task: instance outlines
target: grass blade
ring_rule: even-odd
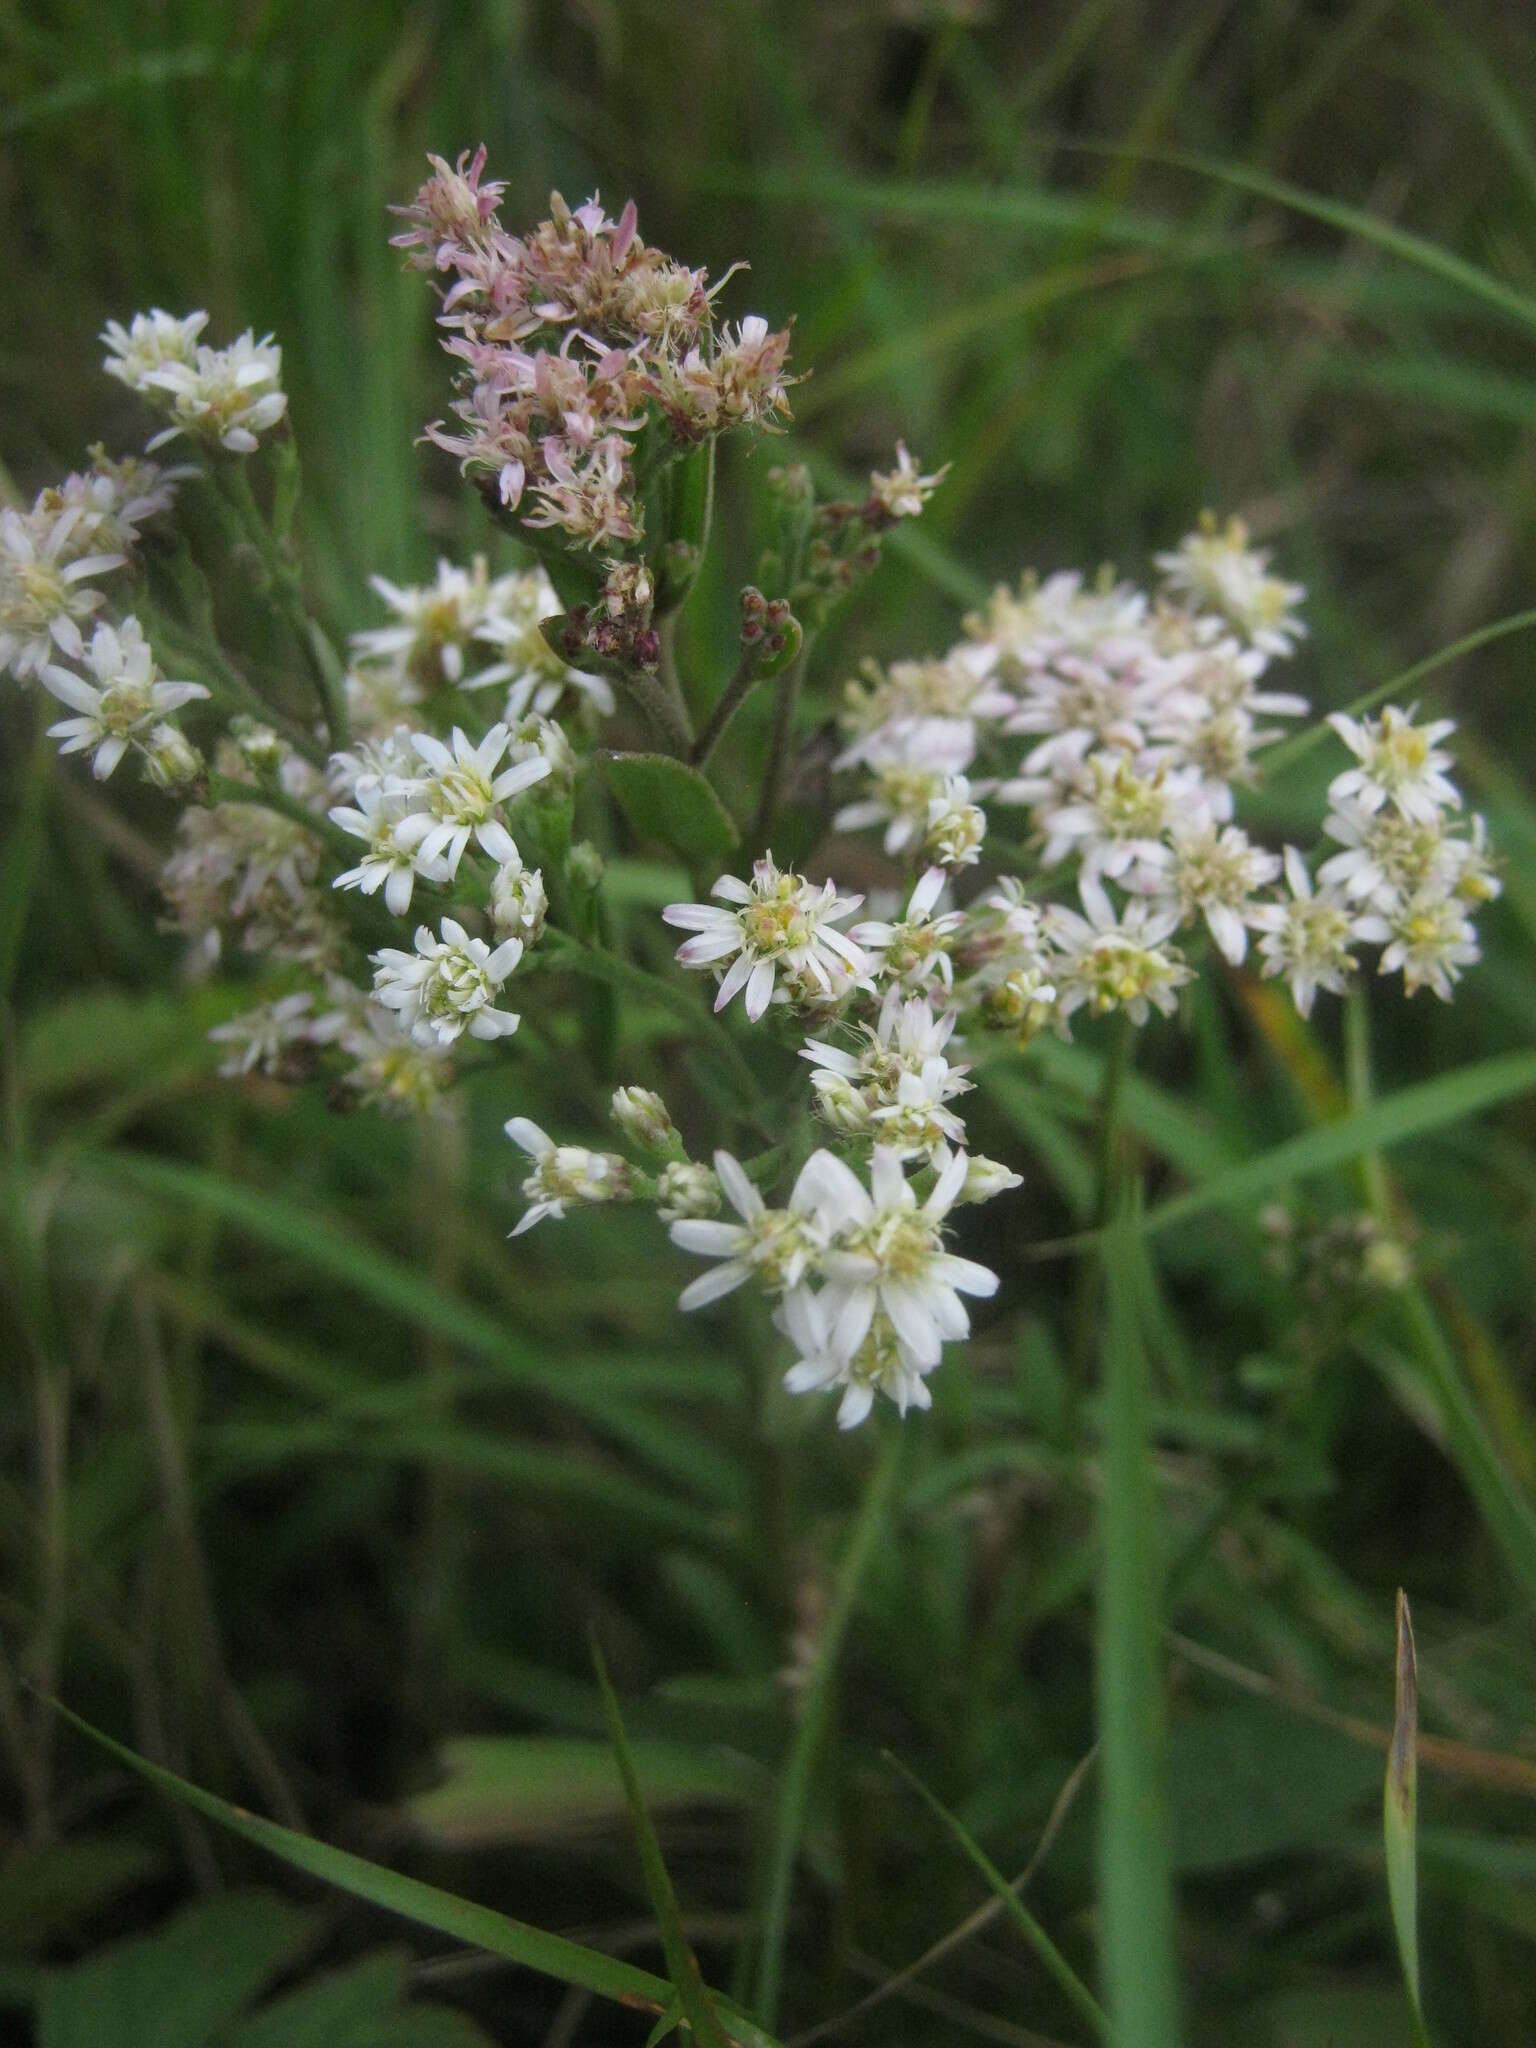
[[[794,1868],[813,1771],[830,1712],[833,1685],[839,1654],[866,1566],[872,1554],[899,1471],[904,1435],[899,1427],[891,1430],[871,1475],[839,1569],[835,1590],[818,1642],[780,1786],[765,1894],[754,2003],[768,2024],[772,2026],[779,1995]]]
[[[1536,327],[1536,300],[1444,247],[1356,207],[1295,185],[1248,166],[1221,161],[1201,154],[1063,139],[1059,147],[1084,154],[1122,156],[1189,172],[1266,200],[1360,239],[1479,298],[1523,326]]]
[[[1099,1849],[1104,1988],[1116,2037],[1126,2048],[1173,2048],[1179,2037],[1174,1908],[1164,1776],[1164,1718],[1161,1658],[1162,1571],[1151,1458],[1147,1364],[1140,1332],[1135,1283],[1136,1219],[1129,1199],[1107,1233],[1104,1255],[1107,1303],[1103,1348],[1105,1419],[1102,1581],[1098,1617],[1098,1710],[1103,1780]]]
[[[165,1794],[308,1875],[449,1937],[629,2007],[663,2013],[671,1999],[671,1986],[664,1980],[631,1965],[248,1813],[140,1756],[54,1700],[55,1711],[77,1731]],[[731,2011],[730,2031],[742,2048],[776,2048],[760,2028]]]
[[[1502,1054],[1395,1092],[1360,1111],[1299,1134],[1149,1210],[1140,1226],[1147,1236],[1188,1221],[1212,1209],[1252,1204],[1285,1183],[1348,1165],[1370,1153],[1418,1137],[1536,1089],[1536,1051]]]
[[[1112,2036],[1106,2014],[1043,1929],[1026,1908],[1014,1888],[961,1823],[899,1758],[887,1750],[884,1757],[938,1818],[987,1883],[1004,1910],[1070,2002],[1103,2041]]]
[[[659,1927],[663,1949],[680,2016],[701,2048],[729,2048],[729,2044],[703,1983],[697,1960],[686,1939],[678,1902],[642,1792],[617,1701],[599,1645],[593,1637],[592,1654],[607,1719],[609,1734],[639,1847],[646,1886]]]
[[[1399,1588],[1396,1601],[1395,1713],[1383,1794],[1383,1821],[1388,1890],[1398,1951],[1418,2040],[1428,2043],[1421,2009],[1417,1922],[1416,1789],[1417,1764],[1417,1668],[1410,1610],[1406,1594]]]

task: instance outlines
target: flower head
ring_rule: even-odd
[[[1251,548],[1246,524],[1234,517],[1222,528],[1211,513],[1205,513],[1197,531],[1185,537],[1178,549],[1155,557],[1170,597],[1213,611],[1237,628],[1256,650],[1287,657],[1306,628],[1294,611],[1306,595],[1303,587],[1274,577],[1268,572],[1269,552]]]
[[[44,664],[40,679],[50,692],[78,715],[49,727],[49,735],[61,739],[61,754],[93,749],[92,770],[98,780],[109,777],[131,744],[145,748],[150,730],[185,703],[209,696],[205,686],[191,681],[169,681],[160,676],[150,647],[136,618],[128,617],[117,629],[105,623],[97,625],[81,657],[95,680],[94,684],[56,663]]]
[[[833,995],[867,972],[868,963],[860,947],[834,927],[858,908],[863,898],[840,896],[831,880],[818,887],[795,872],[778,870],[770,853],[755,863],[750,884],[732,876],[720,876],[711,889],[721,904],[680,903],[667,906],[661,915],[668,924],[697,934],[679,947],[676,957],[683,967],[723,970],[714,1007],[718,1011],[743,990],[747,1017],[756,1022],[771,1003],[780,976],[796,996]]]
[[[1461,795],[1444,771],[1454,765],[1452,756],[1438,746],[1455,728],[1454,721],[1440,720],[1416,727],[1412,712],[1387,705],[1379,717],[1356,720],[1338,712],[1327,720],[1353,753],[1359,765],[1334,778],[1328,794],[1335,806],[1351,801],[1371,813],[1390,803],[1402,816],[1422,824],[1433,824],[1440,810],[1460,808]]]
[[[493,949],[452,918],[443,918],[439,938],[426,925],[416,929],[414,954],[387,947],[371,956],[375,967],[374,990],[376,1002],[398,1014],[418,1043],[450,1044],[465,1031],[475,1038],[493,1040],[516,1031],[520,1016],[494,1007],[498,992],[521,958],[522,943],[512,937]]]
[[[504,1125],[506,1133],[534,1162],[533,1170],[524,1181],[522,1190],[531,1203],[510,1235],[518,1237],[546,1217],[562,1218],[570,1204],[595,1204],[628,1199],[632,1191],[628,1163],[616,1154],[595,1152],[581,1146],[557,1146],[540,1127],[526,1118],[514,1117]]]
[[[1315,892],[1306,865],[1296,847],[1285,847],[1284,874],[1291,896],[1255,907],[1247,921],[1262,934],[1259,946],[1265,976],[1285,975],[1300,1016],[1309,1017],[1319,989],[1342,995],[1359,962],[1350,948],[1360,939],[1386,940],[1390,933],[1380,917],[1362,916],[1336,884],[1325,884]]]

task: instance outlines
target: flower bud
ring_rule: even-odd
[[[977,1203],[989,1200],[1022,1184],[1023,1177],[996,1160],[977,1154],[970,1156],[966,1176],[958,1198],[960,1203]]]
[[[710,1167],[683,1159],[664,1167],[657,1181],[657,1208],[660,1219],[668,1223],[689,1218],[706,1218],[716,1215],[721,1207],[721,1194],[717,1177]]]
[[[665,1102],[655,1091],[637,1086],[622,1086],[614,1091],[611,1104],[611,1116],[618,1127],[636,1144],[663,1157],[671,1157],[679,1148],[678,1135]]]
[[[205,763],[199,751],[178,727],[167,721],[153,727],[144,744],[144,763],[146,776],[156,787],[169,792],[183,788],[197,779],[203,772]]]
[[[818,1113],[831,1129],[844,1136],[862,1136],[868,1132],[871,1122],[871,1110],[863,1095],[846,1077],[822,1069],[814,1075],[815,1106]]]
[[[535,944],[543,934],[547,910],[547,897],[540,870],[524,868],[520,857],[503,863],[493,877],[490,894],[490,912],[498,935],[502,937],[516,935],[527,947]]]
[[[604,861],[599,851],[590,841],[582,840],[572,846],[566,860],[566,874],[571,887],[576,891],[588,894],[595,893],[601,884],[605,869]]]

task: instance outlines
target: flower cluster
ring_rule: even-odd
[[[103,368],[170,421],[148,444],[150,452],[184,434],[194,441],[240,456],[256,451],[260,436],[279,424],[287,411],[287,398],[281,387],[281,350],[269,335],[258,341],[250,328],[224,349],[215,349],[198,340],[209,316],[201,310],[179,319],[158,309],[135,316],[126,330],[119,322],[109,322],[101,337],[109,351]]]
[[[447,277],[441,319],[461,377],[456,429],[431,431],[591,596],[564,608],[545,569],[443,560],[423,585],[371,579],[381,611],[338,652],[303,607],[298,563],[241,467],[209,459],[204,480],[245,539],[315,703],[261,698],[275,664],[219,648],[190,520],[173,575],[141,540],[173,510],[181,471],[105,456],[0,518],[0,662],[65,705],[51,735],[105,779],[130,753],[181,806],[163,894],[199,971],[233,946],[279,970],[252,1007],[212,1032],[226,1075],[326,1083],[331,1104],[409,1116],[454,1114],[458,1078],[511,1049],[526,1006],[549,1047],[581,1043],[566,1027],[582,987],[655,988],[662,923],[682,933],[676,965],[707,980],[717,1020],[698,1019],[755,1098],[739,1110],[774,1146],[746,1165],[708,1138],[692,1153],[682,1129],[731,1106],[714,1084],[677,1117],[652,1088],[620,1086],[609,1105],[617,1150],[559,1141],[523,1114],[504,1127],[527,1161],[518,1234],[587,1206],[646,1205],[680,1250],[711,1261],[680,1297],[687,1311],[754,1284],[793,1351],[787,1390],[837,1389],[845,1428],[885,1396],[901,1411],[930,1405],[929,1376],[998,1276],[947,1247],[954,1212],[1020,1186],[1020,1173],[979,1153],[967,1128],[977,1067],[1114,1014],[1136,1028],[1173,1015],[1203,965],[1283,979],[1301,1015],[1350,984],[1373,947],[1378,971],[1446,999],[1479,952],[1472,915],[1500,890],[1482,819],[1464,813],[1444,721],[1395,706],[1327,721],[1344,750],[1316,848],[1263,845],[1238,815],[1274,744],[1308,704],[1274,676],[1302,639],[1301,588],[1278,577],[1240,523],[1207,519],[1156,563],[1154,586],[1066,571],[999,589],[942,655],[867,666],[843,689],[832,771],[850,779],[819,846],[795,824],[797,860],[718,874],[705,901],[666,902],[609,886],[632,824],[689,861],[729,823],[701,779],[735,711],[760,681],[783,687],[759,814],[777,820],[797,695],[789,674],[896,523],[919,516],[946,471],[924,472],[903,444],[863,497],[822,501],[802,464],[768,472],[768,543],[741,598],[735,667],[697,736],[665,621],[698,568],[698,545],[679,529],[642,536],[642,507],[666,521],[674,493],[650,489],[668,463],[729,426],[772,425],[785,410],[787,330],[716,324],[709,280],[641,242],[632,205],[610,220],[596,200],[512,236],[480,153],[434,167],[396,240],[416,265]],[[247,333],[224,351],[202,344],[206,315],[153,312],[107,327],[108,370],[169,422],[161,433],[248,458],[284,416],[278,348]],[[604,774],[580,775],[613,696],[620,678],[673,760],[643,757],[635,814],[603,810]],[[669,1033],[680,1003],[675,986],[647,1029]]]
[[[786,410],[785,377],[788,331],[773,332],[760,316],[716,329],[712,301],[720,286],[640,240],[633,202],[613,221],[595,198],[574,210],[553,193],[549,218],[523,237],[507,232],[498,215],[502,185],[484,179],[484,147],[451,166],[439,157],[412,205],[401,210],[409,226],[394,241],[419,269],[452,275],[441,307],[446,349],[459,365],[456,427],[430,426],[429,438],[459,457],[463,470],[529,529],[551,529],[590,549],[623,550],[643,534],[641,443],[652,472],[673,455],[738,425],[771,425]],[[932,481],[913,477],[903,484],[906,497]]]
[[[166,470],[146,459],[132,456],[113,461],[100,446],[90,449],[90,466],[39,492],[29,511],[10,506],[0,512],[0,667],[24,682],[61,656],[79,663],[85,656],[84,632],[107,600],[97,581],[129,569],[144,526],[170,512],[183,470]]]

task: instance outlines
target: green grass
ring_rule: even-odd
[[[60,2012],[219,1882],[267,1894],[243,1934],[196,1906],[230,1957],[272,1953],[188,2047],[232,2048],[280,1999],[281,1888],[304,1900],[304,1945],[281,1963],[314,1990],[408,1938],[409,1976],[377,1991],[396,2040],[419,2009],[503,2043],[642,2041],[678,1985],[726,1987],[787,2042],[836,2017],[970,1918],[986,1881],[1042,1858],[1026,1898],[1064,1976],[1002,1910],[830,2039],[912,2045],[1088,2040],[1084,1985],[1126,2045],[1409,2043],[1373,1755],[1336,1720],[1392,1728],[1395,1589],[1409,1592],[1418,1642],[1417,1984],[1436,2044],[1519,2042],[1536,2032],[1536,1888],[1528,1797],[1436,1765],[1433,1738],[1529,1759],[1536,1585],[1536,1116],[1536,744],[1532,723],[1536,34],[1513,7],[1052,4],[1011,10],[596,6],[46,0],[0,11],[0,474],[24,494],[142,423],[97,367],[102,322],[152,302],[279,335],[302,455],[308,588],[336,634],[374,619],[366,581],[500,544],[449,465],[415,439],[446,393],[425,295],[383,241],[424,157],[487,141],[514,219],[535,219],[548,189],[637,198],[646,235],[715,271],[747,256],[726,307],[797,317],[798,421],[785,445],[721,462],[720,551],[684,618],[684,672],[724,641],[756,546],[742,507],[760,469],[786,452],[855,483],[901,437],[952,481],[819,643],[801,705],[809,732],[858,658],[940,649],[995,579],[1112,559],[1133,576],[1206,505],[1243,515],[1312,591],[1297,683],[1324,709],[1403,689],[1460,720],[1460,757],[1507,865],[1480,967],[1454,1007],[1368,1000],[1370,1040],[1323,1005],[1308,1031],[1233,977],[1208,984],[1190,1030],[1145,1033],[1101,1144],[1106,1040],[1090,1031],[978,1072],[977,1143],[1029,1177],[975,1232],[1005,1292],[894,1452],[778,1396],[767,1335],[746,1308],[703,1331],[674,1313],[682,1266],[618,1213],[505,1242],[518,1202],[501,1119],[520,1109],[587,1137],[600,1081],[671,1081],[693,992],[669,977],[653,914],[679,878],[635,868],[621,912],[642,964],[566,961],[594,1006],[478,1080],[461,1141],[329,1111],[313,1094],[214,1081],[203,1033],[249,998],[246,960],[191,990],[156,913],[157,804],[102,794],[33,744],[36,698],[0,698],[1,1310],[8,1372],[0,1485],[0,1997]],[[589,1744],[606,1726],[587,1647],[598,1631],[638,1758],[688,1755],[739,1798],[652,1806],[637,1860],[618,1792],[464,1847],[412,1830],[447,1745],[473,1737]],[[1274,1273],[1256,1212],[1280,1195],[1314,1218],[1369,1209],[1410,1244],[1416,1287],[1376,1304],[1308,1300]],[[721,1028],[690,1055],[700,1139],[778,1143],[746,1041]],[[301,1867],[374,1903],[341,1905],[225,1831],[234,1806],[273,1811],[290,1796],[320,1844]],[[1305,832],[1327,775],[1320,749],[1277,749],[1264,829]],[[51,1693],[204,1796],[166,1803],[54,1716]],[[1105,1159],[1147,1191],[1137,1219],[1105,1206]],[[954,1842],[881,1761],[888,1750],[941,1802]],[[738,724],[749,755],[768,739],[761,697]],[[247,1844],[291,1848],[277,1827],[242,1819]],[[1102,1304],[1073,1261],[1106,1256]]]

